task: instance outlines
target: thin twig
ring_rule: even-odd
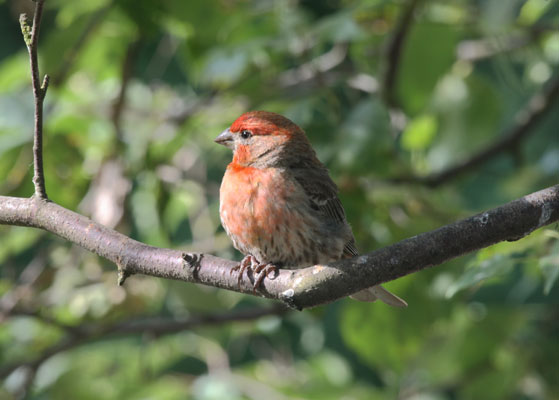
[[[476,62],[481,61],[495,56],[501,54],[511,52],[529,45],[535,42],[548,32],[556,30],[557,26],[545,25],[535,25],[519,30],[521,31],[505,36],[487,37],[479,39],[470,39],[461,41],[456,48],[456,58],[463,61]]]
[[[71,325],[67,325],[50,316],[46,315],[42,313],[38,310],[29,310],[17,308],[12,309],[0,309],[0,323],[3,323],[9,319],[20,317],[25,317],[34,318],[46,324],[71,332],[75,330],[75,327]]]
[[[20,274],[17,282],[12,289],[4,293],[0,298],[0,325],[4,319],[13,314],[19,303],[29,298],[36,298],[34,290],[34,286],[39,279],[45,268],[47,258],[44,249],[37,249],[35,256],[23,270]]]
[[[327,52],[310,61],[292,69],[287,70],[280,75],[277,79],[282,88],[287,88],[299,85],[320,76],[320,75],[337,67],[346,60],[348,53],[348,47],[347,43],[335,44],[328,52]]]
[[[133,66],[139,47],[140,41],[138,40],[128,45],[122,64],[121,71],[121,84],[119,92],[111,110],[111,120],[115,129],[118,141],[121,142],[123,138],[122,137],[121,121],[122,113],[125,108],[126,93],[127,91],[128,85],[133,74]]]
[[[93,324],[77,326],[75,330],[54,345],[46,349],[42,353],[30,360],[15,362],[0,369],[0,379],[5,378],[17,368],[27,367],[34,371],[45,361],[56,354],[97,340],[112,337],[117,337],[139,333],[147,333],[154,337],[162,336],[192,329],[203,326],[214,326],[232,322],[243,322],[252,321],[265,316],[282,315],[289,311],[281,305],[265,308],[247,309],[217,314],[211,314],[191,317],[186,319],[153,318],[149,319],[137,319],[109,324]]]
[[[181,125],[185,123],[193,116],[201,110],[206,107],[210,106],[218,97],[220,91],[213,90],[208,93],[200,95],[195,101],[186,105],[180,110],[172,110],[163,118],[173,124],[177,125]]]
[[[391,179],[391,182],[398,183],[419,183],[431,187],[436,187],[456,177],[477,167],[503,152],[516,150],[521,141],[536,131],[535,126],[549,111],[558,106],[557,101],[559,98],[559,78],[557,78],[540,92],[536,94],[531,98],[523,109],[518,112],[515,119],[517,123],[511,127],[498,137],[500,138],[469,158],[443,170],[426,176],[405,176]]]
[[[35,189],[35,197],[44,200],[48,199],[46,191],[43,167],[43,103],[48,88],[49,80],[49,76],[45,75],[42,82],[40,80],[37,50],[43,8],[45,0],[37,0],[33,20],[33,24],[30,31],[26,14],[20,14],[20,23],[25,42],[29,53],[33,91],[35,103],[34,134],[34,143],[33,147],[34,163],[34,172],[33,181]]]

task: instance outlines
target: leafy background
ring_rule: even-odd
[[[557,183],[559,170],[559,106],[556,97],[546,116],[520,142],[465,173],[431,187],[418,178],[440,171],[480,151],[517,123],[516,113],[557,74],[559,63],[559,3],[555,0],[294,1],[174,0],[92,0],[85,2],[47,0],[39,47],[42,72],[53,76],[46,100],[45,145],[47,192],[52,200],[151,245],[206,252],[239,259],[219,223],[218,194],[220,180],[231,155],[212,140],[244,110],[263,109],[282,113],[303,127],[337,184],[361,251],[373,250]],[[230,322],[158,335],[146,331],[117,336],[100,333],[49,356],[41,356],[67,338],[80,338],[86,326],[101,329],[111,324],[156,316],[169,320],[209,314],[228,315],[243,310],[270,306],[269,301],[207,287],[137,276],[117,287],[115,266],[55,236],[27,228],[0,226],[0,368],[18,363],[22,365],[3,377],[0,398],[77,399],[555,399],[559,398],[559,290],[555,282],[559,274],[559,233],[556,225],[539,230],[520,242],[503,243],[385,285],[411,304],[404,310],[346,300],[311,310],[271,315],[246,322]],[[27,56],[17,20],[21,12],[33,13],[33,2],[26,0],[1,0],[0,13],[0,194],[25,197],[32,194],[31,140],[33,107]],[[399,31],[405,39],[397,52],[398,66],[390,56],[390,42]]]

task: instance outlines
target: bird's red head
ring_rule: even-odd
[[[260,136],[270,135],[291,137],[292,135],[303,134],[302,130],[293,122],[282,115],[271,112],[263,111],[252,111],[243,114],[233,122],[230,128],[231,133],[238,133],[244,130],[250,130],[253,135]]]
[[[250,166],[265,167],[276,165],[290,156],[293,151],[297,152],[302,148],[308,152],[310,145],[302,129],[288,119],[276,113],[264,111],[252,111],[243,114],[234,121],[232,125],[218,136],[215,141],[233,150],[234,154],[233,163],[242,166]],[[311,153],[314,154],[311,148]]]

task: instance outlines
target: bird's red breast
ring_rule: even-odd
[[[245,254],[252,254],[261,260],[270,261],[294,261],[291,256],[285,257],[282,252],[288,252],[293,243],[308,240],[297,237],[298,232],[303,231],[306,220],[295,206],[301,201],[302,194],[294,182],[284,179],[280,170],[273,168],[264,169],[249,167],[245,167],[233,162],[228,167],[223,179],[220,191],[220,214],[223,225],[237,248]]]

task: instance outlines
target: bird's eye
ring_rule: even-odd
[[[240,135],[243,139],[247,139],[252,136],[252,132],[249,130],[242,130]]]

